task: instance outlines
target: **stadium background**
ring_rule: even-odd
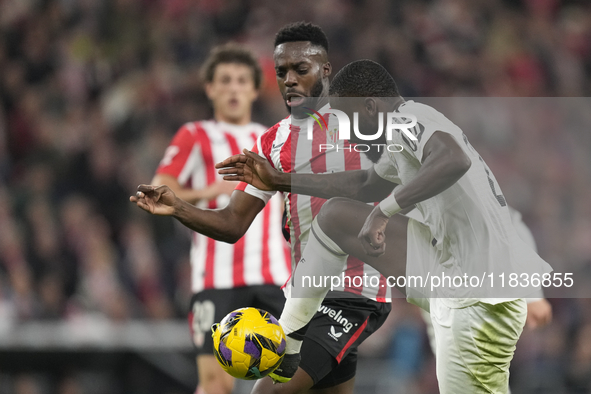
[[[429,1],[339,0],[285,2],[258,0],[0,0],[0,393],[28,394],[129,393],[191,393],[195,380],[185,316],[190,294],[187,232],[171,220],[151,217],[127,202],[138,184],[149,181],[172,135],[183,122],[212,116],[197,71],[211,46],[231,40],[242,43],[257,53],[264,68],[265,84],[254,111],[254,119],[269,126],[286,115],[274,79],[272,43],[275,32],[286,23],[305,19],[321,25],[331,41],[330,57],[335,72],[351,60],[368,57],[385,65],[396,79],[404,96],[585,97],[591,93],[591,5],[588,1],[544,0],[433,0]],[[577,279],[591,282],[591,186],[591,139],[587,129],[573,135],[547,126],[543,117],[533,119],[526,131],[465,130],[496,175],[510,203],[522,211],[538,242],[542,257],[576,269]],[[514,393],[588,393],[591,389],[591,301],[584,299],[553,299],[554,322],[544,329],[523,334],[511,371]],[[398,299],[388,326],[365,345],[357,379],[359,393],[436,393],[433,361],[417,309]]]

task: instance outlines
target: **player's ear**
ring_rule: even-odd
[[[364,100],[364,107],[369,116],[374,116],[378,113],[377,103],[376,99],[372,97],[366,97]]]
[[[330,62],[327,62],[322,65],[323,70],[323,76],[326,77],[330,76],[332,72],[332,66]]]
[[[214,94],[213,89],[213,85],[211,82],[207,82],[204,87],[205,92],[208,98],[211,100],[213,99],[212,95]]]

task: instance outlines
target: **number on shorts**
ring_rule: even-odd
[[[215,306],[213,302],[209,300],[206,300],[202,302],[195,302],[193,306],[193,318],[192,322],[193,334],[193,339],[196,346],[200,347],[203,345],[204,335],[208,335],[212,325],[214,324],[215,314]]]

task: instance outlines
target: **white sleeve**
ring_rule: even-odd
[[[427,143],[436,131],[441,131],[452,135],[458,139],[458,144],[462,139],[462,133],[460,129],[442,114],[431,107],[415,103],[411,103],[407,108],[409,114],[413,114],[417,119],[417,123],[413,128],[405,129],[416,138],[411,139],[408,133],[401,131],[400,135],[405,151],[408,152],[422,163],[424,153],[424,149]],[[401,115],[404,115],[405,109],[403,106],[400,110]]]
[[[398,174],[398,171],[394,163],[389,156],[387,152],[385,152],[377,163],[373,167],[378,176],[392,183],[401,184],[401,181]]]
[[[276,194],[276,191],[264,191],[244,182],[240,182],[236,188],[236,190],[241,190],[248,194],[249,194],[262,200],[266,205],[270,199]],[[261,140],[261,136],[259,136],[252,150],[255,153],[267,160],[265,156],[262,155],[258,152],[262,152]]]
[[[264,191],[257,188],[249,184],[248,184],[242,189],[238,188],[237,186],[237,190],[243,190],[244,192],[260,199],[266,204],[267,204],[270,199],[276,194],[276,191]]]

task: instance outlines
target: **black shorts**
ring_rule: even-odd
[[[256,285],[230,289],[208,289],[194,294],[191,300],[191,309],[189,313],[189,321],[193,343],[195,347],[197,355],[204,354],[213,354],[213,340],[211,334],[211,327],[214,323],[219,322],[230,312],[236,309],[244,307],[254,307],[267,311],[279,320],[285,301],[285,296],[279,287],[271,285]]]
[[[311,321],[302,345],[300,366],[314,381],[314,388],[318,389],[335,386],[349,380],[355,376],[357,357],[357,347],[384,323],[391,309],[391,304],[378,302],[362,297],[356,298],[326,298],[320,308]]]

